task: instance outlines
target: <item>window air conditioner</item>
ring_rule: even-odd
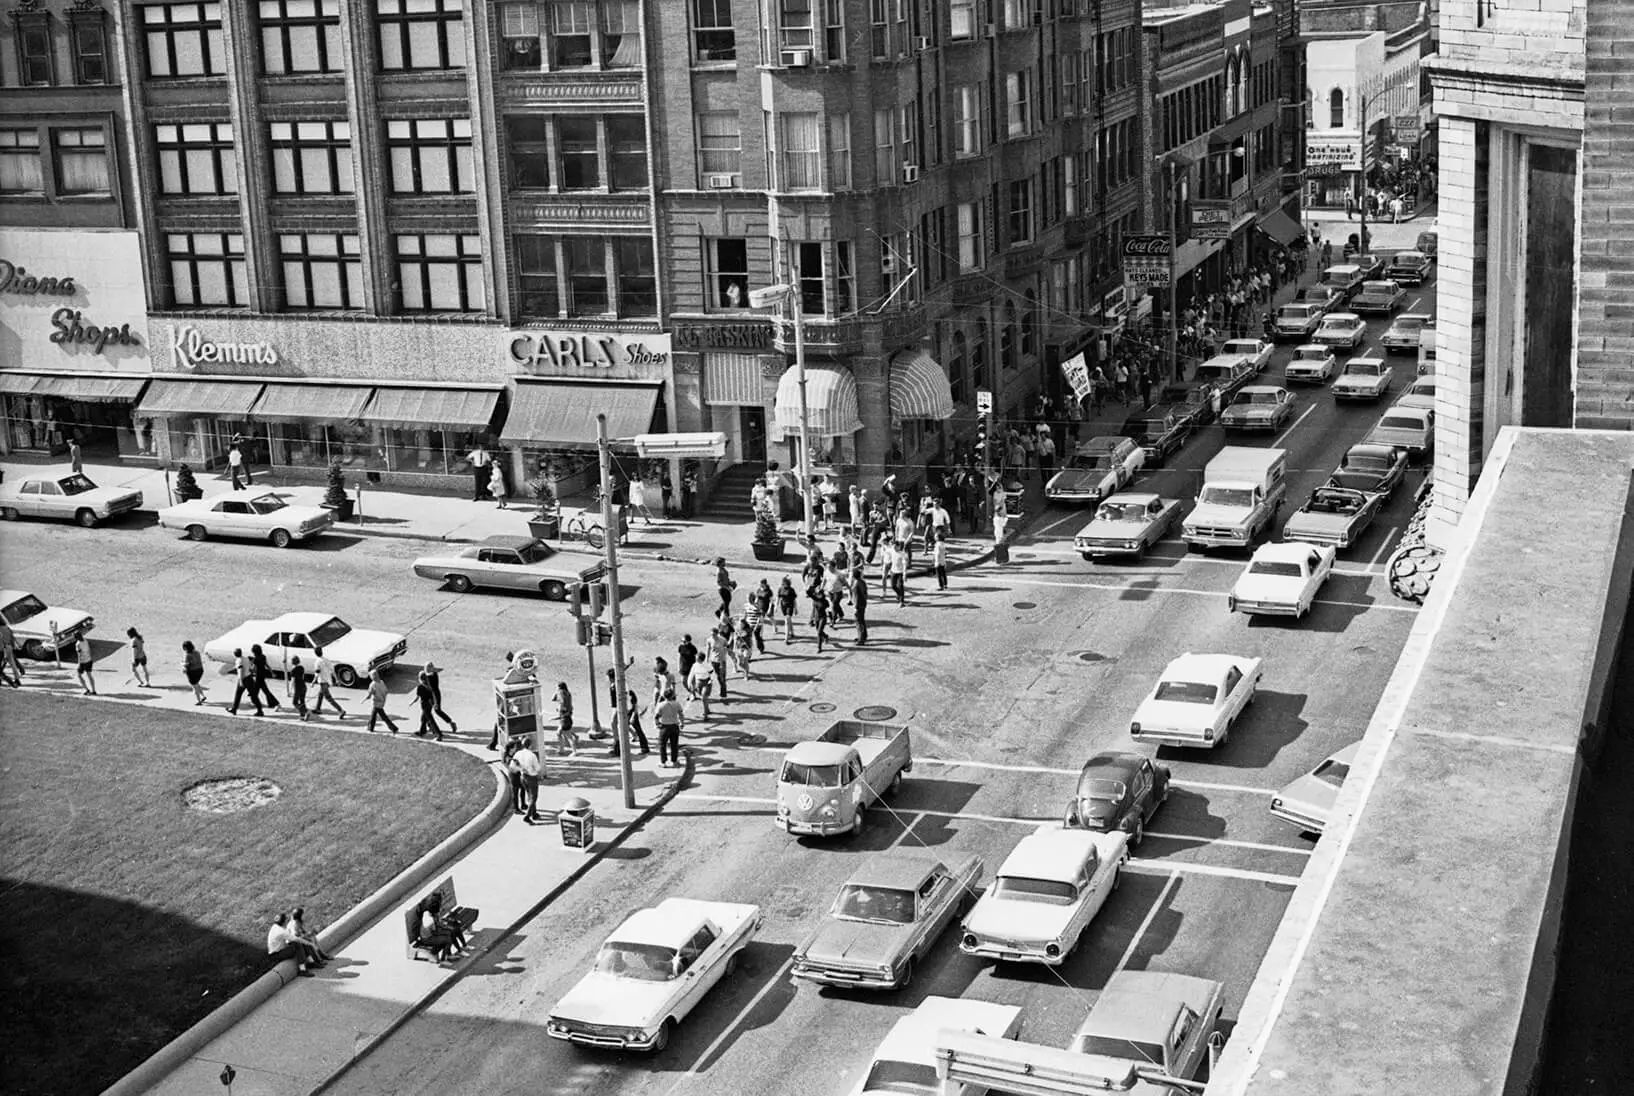
[[[883,252],[881,259],[881,271],[883,274],[890,275],[895,273],[897,264],[895,253],[888,249]]]
[[[912,184],[919,180],[920,172],[920,168],[917,164],[905,163],[902,166],[902,180],[904,184]]]
[[[989,22],[985,24],[984,33],[984,37],[990,39],[996,38],[998,33],[997,24]]]
[[[812,62],[812,51],[808,49],[781,50],[780,59],[782,67],[809,67]]]
[[[708,189],[733,189],[738,187],[740,176],[733,174],[725,173],[707,174],[705,180]]]
[[[915,36],[914,41],[916,51],[925,51],[931,49],[931,39],[927,36]]]

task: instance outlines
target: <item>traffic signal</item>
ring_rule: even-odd
[[[605,609],[606,593],[605,584],[598,582],[579,582],[572,587],[568,610],[577,618],[599,619]]]
[[[613,632],[611,624],[597,621],[593,626],[595,645],[602,646],[611,645]]]
[[[595,621],[580,616],[576,621],[575,627],[577,644],[582,647],[586,647],[592,645],[594,635]]]
[[[988,425],[989,421],[987,416],[983,416],[978,419],[976,430],[975,457],[977,464],[987,464],[990,448],[989,429]]]

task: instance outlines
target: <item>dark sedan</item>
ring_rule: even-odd
[[[1130,834],[1130,846],[1140,843],[1148,822],[1168,796],[1170,787],[1170,770],[1142,755],[1126,752],[1105,752],[1093,756],[1083,765],[1073,797],[1066,809],[1063,825],[1068,828],[1079,828],[1103,832],[1121,831]]]

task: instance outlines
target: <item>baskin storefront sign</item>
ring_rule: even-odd
[[[531,374],[562,376],[602,376],[612,378],[666,379],[671,367],[672,350],[670,334],[618,334],[525,330],[508,333],[507,355],[514,367]]]

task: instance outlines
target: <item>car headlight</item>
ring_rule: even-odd
[[[1132,550],[1137,548],[1140,542],[1133,540],[1129,540],[1124,542],[1123,543],[1123,547],[1128,550]]]
[[[962,937],[961,942],[966,948],[975,949],[979,944],[979,939],[975,934],[967,932]]]
[[[1215,729],[1212,726],[1205,728],[1203,737],[1205,742],[1212,742],[1215,737]]]
[[[1061,948],[1059,944],[1055,942],[1051,942],[1044,947],[1045,955],[1051,958],[1056,958],[1060,956],[1061,952]]]
[[[1235,611],[1237,604],[1237,598],[1233,593],[1228,596],[1228,611]]]
[[[1280,809],[1283,805],[1283,800],[1279,797],[1274,797],[1271,802],[1271,809],[1275,810]]]
[[[778,817],[787,817],[789,810],[786,804],[780,803],[777,806],[777,813]]]
[[[1141,731],[1141,725],[1137,722],[1131,722],[1130,729],[1132,734],[1139,734]]]
[[[835,817],[837,812],[835,804],[831,802],[822,808],[820,815],[826,819],[831,819]]]

